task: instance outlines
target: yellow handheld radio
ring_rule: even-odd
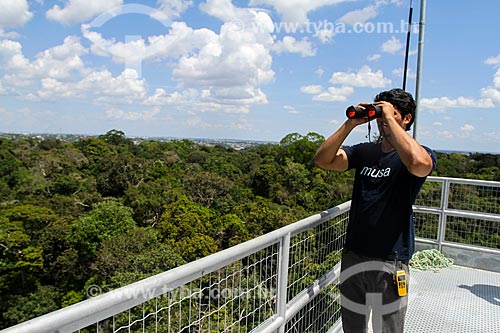
[[[406,272],[403,270],[398,270],[395,275],[394,278],[397,288],[399,297],[400,296],[406,296],[407,294],[407,287]]]

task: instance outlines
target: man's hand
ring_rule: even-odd
[[[380,132],[384,139],[382,142],[382,149],[386,151],[392,148],[396,149],[403,163],[412,174],[419,177],[423,177],[429,175],[433,167],[433,162],[428,152],[414,139],[406,133],[406,126],[411,120],[412,114],[403,115],[390,103],[383,101],[375,103],[382,108],[382,118],[377,121]]]
[[[382,120],[385,122],[394,119],[398,112],[394,106],[391,103],[383,101],[381,101],[374,104],[382,108]]]
[[[359,125],[366,123],[370,121],[369,117],[364,117],[362,118],[349,118],[347,121],[347,125],[353,128]],[[361,103],[355,106],[358,108],[360,108],[364,110],[366,109],[366,105],[369,105],[369,103]]]

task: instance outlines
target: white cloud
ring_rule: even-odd
[[[320,65],[317,70],[313,73],[315,74],[319,77],[321,78],[323,75],[325,71],[324,70]]]
[[[338,4],[349,0],[311,0],[307,1],[301,0],[250,0],[249,5],[253,6],[258,5],[268,5],[273,6],[280,15],[283,21],[288,22],[305,23],[309,21],[307,17],[308,13],[323,7]]]
[[[241,14],[241,12],[245,10],[236,7],[233,5],[231,0],[207,0],[207,2],[199,5],[200,9],[204,11],[210,15],[218,18],[225,22],[237,19]]]
[[[5,73],[4,80],[10,84],[17,86],[25,86],[29,84],[34,80],[45,78],[53,78],[59,80],[69,80],[76,74],[85,74],[86,70],[83,62],[81,56],[88,52],[80,43],[78,38],[74,36],[69,36],[64,39],[64,43],[38,53],[32,62],[23,55],[21,43],[9,40],[4,40],[0,41],[0,53],[5,55],[1,64]]]
[[[220,36],[199,48],[198,52],[194,52],[182,56],[173,70],[173,79],[179,82],[182,88],[196,88],[201,90],[201,101],[207,102],[207,106],[219,104],[226,112],[248,112],[248,105],[268,103],[264,93],[260,90],[259,86],[271,82],[274,78],[274,72],[272,68],[272,58],[270,51],[274,41],[271,35],[272,30],[255,32],[247,29],[235,30],[232,22],[222,24]],[[244,26],[249,27],[253,25],[264,26],[272,26],[272,22],[268,14],[261,12],[233,8],[235,14],[241,19]],[[230,106],[235,106],[234,111]]]
[[[0,17],[0,31],[4,28],[14,28],[22,26],[28,21],[32,18],[33,14],[29,10],[29,5],[27,0],[2,0],[1,6]]]
[[[481,98],[473,98],[461,96],[457,98],[442,97],[426,98],[421,99],[421,107],[437,112],[441,112],[449,108],[491,108],[500,105],[500,67],[493,76],[493,87],[489,86],[481,89]],[[489,62],[492,64],[496,61],[493,60]]]
[[[342,16],[338,21],[350,25],[361,24],[365,23],[371,19],[375,18],[379,13],[378,8],[382,6],[394,4],[395,5],[401,5],[404,0],[376,0],[374,5],[367,6],[367,7],[349,12]]]
[[[104,39],[100,33],[90,30],[90,26],[85,24],[81,26],[82,35],[92,43],[91,48],[92,53],[99,56],[110,56],[117,63],[135,63],[151,59],[153,60],[165,58],[176,58],[212,43],[214,46],[217,41],[218,37],[212,30],[204,29],[194,30],[182,22],[174,22],[168,34],[148,37],[147,42],[143,38],[126,42],[118,42],[113,39]]]
[[[286,52],[293,53],[299,53],[302,57],[313,56],[316,54],[316,49],[313,49],[311,44],[307,38],[303,38],[302,40],[298,41],[294,37],[290,36],[285,36],[282,41],[279,41],[274,44],[273,49],[275,52],[280,53]]]
[[[461,128],[462,131],[465,132],[471,132],[475,130],[475,127],[472,125],[468,124],[464,124]]]
[[[332,75],[330,82],[334,84],[339,84],[347,86],[358,87],[383,88],[391,84],[391,80],[384,77],[382,70],[380,70],[373,72],[369,66],[366,65],[361,68],[356,73],[348,72],[337,72]]]
[[[301,92],[307,94],[311,94],[315,95],[319,94],[323,91],[323,87],[320,85],[308,85],[306,86],[302,86],[300,89]]]
[[[393,75],[403,77],[404,71],[404,69],[402,68],[396,68],[398,69],[394,69],[392,72]],[[416,78],[416,73],[415,73],[410,69],[408,67],[407,72],[407,78]]]
[[[316,37],[324,44],[328,43],[332,41],[334,36],[335,36],[335,31],[332,29],[319,29],[314,36],[315,37]]]
[[[380,59],[381,57],[381,55],[379,54],[371,54],[373,55],[369,55],[367,58],[367,60],[371,62],[371,61],[375,61]]]
[[[284,108],[289,114],[301,114],[301,112],[296,110],[296,108],[292,106],[288,105],[285,105]]]
[[[2,62],[2,68],[3,72],[8,73],[15,72],[23,69],[29,65],[29,60],[25,58],[22,52],[22,44],[16,41],[8,40],[0,40],[0,54],[3,56],[0,59]]]
[[[443,123],[441,122],[434,122],[433,125],[436,126],[443,126]]]
[[[163,13],[169,18],[171,19],[180,17],[183,12],[193,5],[193,1],[191,0],[157,0],[157,2],[160,6],[159,10]]]
[[[212,87],[209,89],[203,89],[201,95],[201,101],[211,103],[235,106],[238,105],[246,106],[252,104],[266,104],[268,103],[266,95],[258,88],[247,85],[228,87]],[[226,111],[230,111],[232,109],[226,109]],[[236,110],[235,110],[232,112],[241,112]]]
[[[0,64],[3,74],[1,92],[10,91],[11,86],[24,86],[26,91],[20,98],[34,101],[67,98],[84,99],[94,104],[114,104],[121,105],[134,102],[152,106],[171,105],[186,111],[190,109],[200,112],[211,112],[248,113],[252,104],[266,104],[268,99],[260,87],[274,80],[274,72],[272,68],[273,24],[268,14],[262,11],[236,7],[226,1],[215,0],[208,3],[211,7],[210,12],[215,13],[226,5],[231,15],[240,20],[247,27],[257,26],[266,28],[253,31],[249,29],[235,30],[232,22],[225,23],[221,26],[219,34],[207,29],[192,29],[183,22],[173,22],[167,34],[120,42],[113,39],[106,39],[88,25],[81,25],[82,36],[91,42],[90,49],[83,47],[77,37],[68,36],[62,44],[39,53],[33,61],[24,56],[21,43],[10,40],[0,40]],[[169,93],[159,88],[152,94],[148,94],[146,81],[138,76],[138,72],[128,67],[120,74],[114,75],[106,69],[96,70],[85,66],[81,57],[90,51],[95,55],[109,57],[116,63],[134,63],[146,60],[163,61],[167,60],[172,69],[172,74],[169,78],[178,83],[177,90]],[[49,13],[64,23],[74,22],[71,15],[83,2],[68,0],[64,9],[54,8]],[[307,42],[297,41],[286,45],[289,51],[308,53]],[[116,108],[108,108],[108,116],[132,119],[140,116],[134,113],[119,113]],[[184,1],[172,3],[180,12],[192,2]],[[88,12],[81,12],[79,17],[85,16]]]
[[[185,123],[187,126],[197,128],[206,129],[219,128],[223,128],[223,125],[219,123],[208,122],[201,117],[199,116],[193,116],[192,118],[188,119]]]
[[[235,130],[241,131],[242,130],[249,130],[252,128],[252,124],[251,123],[245,116],[246,115],[240,115],[240,117],[236,120],[238,121],[234,121],[229,124],[229,128]]]
[[[397,38],[393,36],[388,40],[382,44],[381,49],[384,52],[394,54],[402,50],[403,48],[403,43]]]
[[[202,111],[222,110],[226,112],[248,112],[250,104],[267,104],[267,98],[259,87],[274,80],[271,51],[274,41],[272,34],[273,28],[272,20],[266,12],[245,8],[238,8],[227,0],[210,0],[199,7],[205,12],[224,21],[219,34],[207,29],[192,29],[183,22],[173,22],[168,34],[125,42],[118,42],[113,39],[104,39],[100,33],[90,30],[90,25],[82,25],[82,35],[92,42],[91,49],[93,54],[112,58],[115,63],[134,64],[146,60],[174,60],[171,79],[177,82],[181,91],[196,89],[198,94],[193,102],[203,104]],[[311,52],[305,40],[281,44],[283,51],[307,54]],[[170,98],[165,95],[159,96],[157,91],[154,95],[147,99],[145,103],[155,103],[156,100]],[[236,27],[233,20],[237,20],[242,23]],[[256,26],[263,28],[255,30],[250,29]]]
[[[49,19],[65,25],[68,25],[82,23],[92,19],[108,11],[115,9],[123,4],[123,0],[108,0],[104,1],[100,0],[66,0],[64,8],[62,8],[58,5],[55,5],[46,12],[46,17]]]
[[[216,112],[221,111],[227,113],[249,113],[249,105],[257,103],[267,103],[267,99],[264,93],[258,89],[254,91],[241,92],[236,89],[229,88],[225,89],[215,87],[211,89],[201,89],[189,88],[179,92],[167,93],[163,88],[157,88],[153,95],[147,97],[144,101],[144,105],[169,106],[175,106],[178,110],[182,110],[190,114],[192,109],[201,112]]]
[[[437,133],[437,137],[442,137],[448,139],[454,139],[455,135],[455,132],[447,131],[449,130],[443,130],[445,131],[440,131]]]
[[[495,106],[491,99],[486,98],[484,99],[475,99],[461,96],[455,99],[447,97],[433,98],[425,98],[421,99],[421,107],[431,110],[441,110],[449,108],[490,108]]]
[[[394,4],[399,6],[405,3],[405,0],[375,0],[376,6],[387,5]]]
[[[494,87],[496,88],[500,88],[500,67],[496,72],[493,79]]]
[[[500,105],[500,91],[491,87],[486,87],[481,90],[481,96],[486,99],[490,99],[495,105]]]
[[[41,88],[36,94],[28,97],[34,99],[51,100],[63,98],[74,98],[91,99],[96,103],[116,103],[121,104],[126,103],[130,103],[134,101],[143,100],[146,96],[145,80],[139,79],[137,74],[134,70],[126,69],[119,75],[115,77],[106,69],[92,72],[80,80],[75,82],[62,82],[53,78],[45,78],[41,80]]]
[[[87,93],[92,92],[98,92],[97,94],[101,95],[118,97],[122,98],[123,97],[133,99],[143,98],[146,96],[145,81],[144,79],[139,79],[137,73],[133,70],[129,69],[125,69],[121,74],[115,77],[107,70],[93,72],[82,80],[76,84],[76,90]]]
[[[335,87],[329,87],[326,92],[321,93],[313,97],[313,100],[317,101],[332,102],[343,102],[347,101],[348,97],[354,93],[354,91],[353,87],[348,86],[344,86],[339,88]]]
[[[195,89],[188,89],[182,92],[183,93],[178,92],[168,93],[162,88],[157,88],[153,94],[153,95],[149,96],[144,100],[144,104],[149,105],[163,106],[166,105],[179,105],[187,103],[190,101],[194,100],[199,97],[199,92]]]
[[[153,108],[152,110],[132,111],[125,111],[119,108],[110,108],[105,111],[106,118],[114,120],[126,120],[131,121],[146,120],[146,121],[150,120],[154,120],[155,116],[160,112],[159,108]]]
[[[500,55],[497,55],[499,56],[487,58],[485,61],[485,64],[496,66],[500,66]]]
[[[14,31],[5,32],[1,27],[0,30],[0,38],[11,39],[18,39],[22,36],[20,34]]]
[[[377,16],[378,15],[378,11],[376,6],[369,6],[362,9],[349,12],[340,18],[339,19],[338,21],[349,25],[354,25],[358,23],[364,23],[369,20]]]
[[[7,89],[3,87],[3,85],[1,81],[0,82],[0,95],[4,95],[7,94]]]

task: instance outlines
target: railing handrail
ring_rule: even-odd
[[[464,244],[446,241],[447,217],[456,217],[471,218],[485,221],[500,222],[500,214],[494,213],[489,213],[466,210],[449,208],[450,185],[455,184],[481,186],[496,188],[500,188],[500,182],[496,181],[442,177],[429,176],[426,181],[433,182],[442,182],[441,202],[439,207],[434,207],[414,205],[413,212],[439,215],[439,219],[438,234],[436,239],[416,238],[419,242],[436,245],[441,252],[443,245],[453,248],[471,250],[485,253],[493,255],[500,255],[500,249],[496,249],[477,245]]]
[[[266,234],[219,252],[170,270],[73,305],[25,322],[1,331],[3,333],[24,333],[73,332],[111,317],[186,284],[218,270],[228,265],[266,248],[278,244],[282,248],[290,245],[290,237],[311,229],[348,211],[350,207],[350,201],[306,218]],[[439,215],[444,218],[440,221],[440,227],[443,231],[437,240],[427,239],[423,240],[439,245],[448,244],[444,239],[444,235],[446,224],[446,216],[457,215],[471,217],[468,211],[448,209],[448,201],[444,196],[450,194],[450,184],[465,184],[494,187],[500,187],[500,182],[481,180],[463,179],[443,177],[428,177],[429,182],[443,182],[440,207],[416,206],[414,211]],[[283,286],[279,286],[280,291],[276,298],[276,314],[267,320],[263,328],[267,331],[279,326],[281,330],[290,316],[319,293],[317,285],[324,284],[325,280],[317,280],[287,304]],[[500,214],[477,213],[474,217],[499,222]],[[336,279],[338,269],[338,265],[324,276],[328,280]],[[478,246],[471,245],[457,244],[457,246],[469,248],[473,247],[480,251],[485,250]],[[280,252],[279,260],[286,259],[287,249]],[[279,271],[281,282],[286,281],[285,272]],[[487,253],[500,254],[500,250],[488,249]],[[288,261],[280,269],[289,270]]]
[[[500,182],[498,181],[483,180],[475,179],[458,178],[448,177],[432,176],[428,176],[426,180],[427,181],[432,181],[436,182],[441,181],[448,181],[452,183],[461,184],[480,185],[484,185],[494,187],[500,187]]]
[[[287,235],[292,236],[313,227],[348,211],[351,205],[349,201],[317,214],[308,217],[261,236],[170,270],[109,292],[16,325],[1,331],[3,333],[26,333],[73,332],[139,305],[164,293],[219,269],[234,261],[238,260],[278,242]]]

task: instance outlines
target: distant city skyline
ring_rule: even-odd
[[[126,136],[126,138],[139,142],[146,141],[154,141],[165,142],[179,140],[187,140],[192,141],[195,143],[201,143],[209,145],[215,145],[220,144],[228,146],[235,149],[242,149],[262,144],[280,144],[280,141],[254,140],[223,138],[183,137],[162,137],[154,136],[150,137],[146,136]],[[80,134],[58,133],[0,133],[0,137],[4,137],[12,139],[23,137],[27,137],[43,139],[49,137],[53,137],[62,141],[66,141],[73,142],[83,138],[92,137],[97,137],[106,133],[98,134]],[[492,151],[487,151],[471,150],[473,151],[458,150],[434,149],[435,151],[448,154],[453,153],[463,154],[465,155],[478,153],[481,154],[491,154],[498,155],[500,153]]]
[[[289,133],[315,132],[327,137],[344,121],[346,106],[372,100],[378,92],[402,86],[409,0],[313,0],[293,1],[271,0],[159,0],[139,1],[117,0],[65,0],[54,2],[35,0],[3,0],[0,12],[0,132],[27,133],[64,133],[98,135],[113,129],[123,130],[128,136],[228,139],[278,142]],[[500,129],[500,44],[500,31],[496,24],[500,1],[485,0],[478,2],[458,2],[428,1],[424,43],[421,106],[418,115],[418,141],[436,150],[500,153]],[[407,90],[414,93],[420,1],[413,1],[414,12],[411,39]],[[350,145],[367,140],[367,126],[363,125],[355,129],[345,143]]]

